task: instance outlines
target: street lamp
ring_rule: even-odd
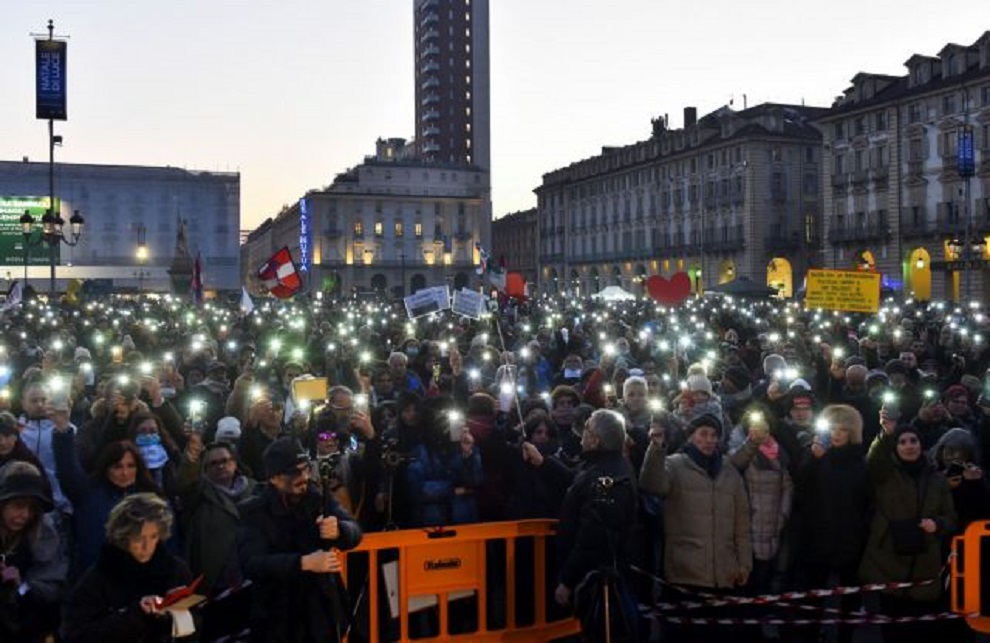
[[[37,245],[44,241],[49,247],[50,279],[49,296],[54,299],[55,287],[55,249],[63,243],[71,247],[77,245],[82,233],[85,220],[76,209],[69,221],[70,225],[69,237],[65,237],[64,220],[58,215],[54,213],[54,206],[41,219],[42,228],[40,238],[36,241],[30,241],[35,220],[27,210],[20,220],[23,235],[25,240],[25,281],[27,277],[27,247]]]

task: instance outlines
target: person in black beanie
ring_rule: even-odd
[[[688,440],[678,453],[668,456],[664,430],[656,427],[651,428],[650,439],[639,480],[642,491],[664,497],[666,501],[664,563],[667,582],[693,591],[728,592],[742,588],[747,584],[753,561],[749,501],[742,476],[721,452],[719,446],[723,429],[720,419],[714,415],[704,414],[691,420],[686,430]],[[671,629],[671,640],[710,641],[723,640],[728,632],[720,627],[710,627],[700,633],[697,628]],[[673,600],[683,600],[683,596],[675,594]]]
[[[942,541],[954,532],[957,517],[948,484],[944,476],[933,468],[924,454],[920,433],[911,425],[898,425],[881,416],[882,430],[871,446],[867,458],[870,479],[877,506],[872,519],[869,538],[860,568],[860,578],[864,583],[918,582],[938,578],[944,558]],[[942,593],[942,583],[926,583],[906,590],[888,590],[882,596],[883,614],[893,616],[914,616],[935,612]],[[883,625],[884,641],[935,641],[943,632],[943,624],[938,622]]]

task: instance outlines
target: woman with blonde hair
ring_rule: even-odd
[[[62,636],[66,643],[94,643],[108,641],[172,641],[172,620],[161,610],[163,598],[168,591],[188,584],[193,578],[187,566],[168,552],[164,543],[170,536],[173,524],[173,515],[166,501],[151,493],[136,493],[125,498],[114,507],[105,526],[105,541],[96,564],[84,574],[64,606]]]

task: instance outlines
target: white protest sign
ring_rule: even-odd
[[[408,316],[412,319],[450,308],[450,301],[449,292],[447,286],[439,286],[419,290],[415,293],[404,298],[404,302]]]
[[[455,291],[452,308],[452,313],[474,319],[479,319],[486,309],[486,297],[478,292],[462,288],[461,290]]]

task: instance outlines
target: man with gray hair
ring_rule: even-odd
[[[568,490],[563,502],[558,530],[558,551],[562,557],[555,597],[558,604],[578,608],[584,634],[594,640],[604,640],[602,622],[588,622],[587,599],[601,597],[601,584],[606,578],[613,590],[625,586],[628,573],[628,563],[623,552],[628,548],[637,505],[634,470],[623,453],[626,440],[625,419],[618,412],[603,409],[593,412],[585,424],[581,439],[583,467]],[[635,614],[629,618],[612,620],[612,634],[620,634],[634,640],[635,619]]]
[[[425,388],[423,383],[417,374],[408,369],[408,357],[404,352],[395,351],[390,354],[387,362],[389,371],[392,377],[393,385],[397,391],[416,393],[420,395],[425,395]]]

